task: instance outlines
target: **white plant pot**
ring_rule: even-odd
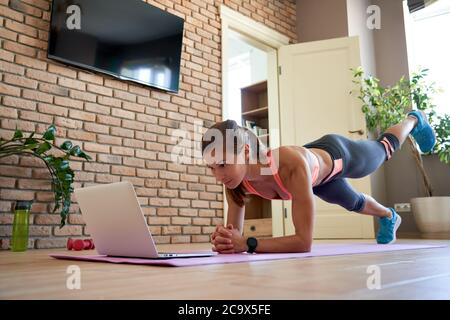
[[[438,197],[420,197],[411,199],[411,209],[419,231],[426,235],[432,236],[434,235],[438,237],[450,238],[450,196],[440,196]]]

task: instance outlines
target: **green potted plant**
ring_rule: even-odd
[[[55,146],[55,140],[56,126],[50,125],[40,138],[35,137],[35,131],[26,138],[21,130],[16,129],[12,138],[6,141],[0,137],[0,159],[15,155],[36,157],[42,160],[45,164],[51,176],[51,184],[55,197],[55,205],[52,213],[61,208],[60,214],[61,218],[60,229],[64,226],[68,215],[71,202],[71,195],[73,192],[72,184],[74,180],[74,172],[70,167],[69,161],[71,156],[85,159],[89,161],[91,157],[82,151],[80,147],[67,140],[59,146]],[[61,155],[57,155],[58,151]]]
[[[450,115],[436,115],[435,106],[432,101],[433,94],[437,92],[434,83],[429,83],[425,80],[428,69],[423,69],[412,75],[411,79],[401,78],[395,85],[388,87],[380,86],[380,80],[372,76],[364,77],[364,72],[361,67],[353,70],[353,82],[359,86],[358,97],[362,102],[362,110],[365,115],[368,131],[377,136],[389,127],[403,120],[407,112],[413,109],[424,111],[428,116],[428,121],[434,129],[436,134],[436,145],[427,155],[436,154],[442,162],[450,167]],[[433,188],[424,168],[422,155],[413,138],[409,135],[407,141],[421,177],[426,194],[426,197],[411,198],[411,208],[419,229],[423,233],[437,234],[450,232],[450,196],[439,197],[433,196]]]

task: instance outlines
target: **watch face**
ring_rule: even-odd
[[[247,242],[248,246],[252,247],[256,247],[257,243],[257,240],[255,238],[251,237],[252,238],[248,238]]]

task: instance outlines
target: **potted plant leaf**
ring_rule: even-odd
[[[6,141],[0,137],[0,159],[14,155],[35,157],[41,159],[45,164],[51,176],[51,185],[55,198],[55,204],[53,213],[61,208],[60,214],[61,218],[60,229],[64,226],[68,215],[71,202],[71,195],[73,192],[74,172],[70,167],[69,161],[71,156],[80,158],[90,161],[91,157],[82,151],[80,147],[67,140],[63,142],[60,146],[55,146],[55,140],[56,126],[50,125],[40,138],[35,137],[35,131],[26,138],[21,130],[16,129],[12,138]],[[61,155],[55,155],[55,153],[61,153]]]
[[[411,109],[424,111],[427,115],[430,125],[434,128],[436,135],[436,145],[427,155],[436,154],[441,162],[445,164],[450,168],[450,114],[437,115],[432,100],[433,95],[438,91],[435,87],[435,83],[429,83],[425,80],[428,69],[423,69],[412,75],[411,79],[401,78],[394,86],[384,87],[380,84],[380,80],[372,76],[363,77],[365,71],[361,68],[352,69],[355,84],[359,86],[358,97],[362,102],[362,110],[365,115],[367,128],[370,132],[377,136],[391,126],[402,121]],[[414,159],[421,176],[421,180],[425,189],[426,197],[411,198],[411,208],[419,230],[425,234],[450,234],[450,196],[434,196],[432,184],[424,168],[422,154],[414,140],[410,135],[407,140]]]

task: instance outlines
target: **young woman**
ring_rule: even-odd
[[[354,141],[335,134],[328,134],[315,141],[302,146],[284,146],[271,150],[266,148],[251,131],[230,120],[217,123],[206,131],[202,139],[202,152],[203,158],[217,180],[226,185],[226,197],[228,205],[227,226],[219,225],[211,237],[214,251],[221,253],[256,252],[309,252],[312,244],[314,208],[313,194],[327,202],[339,205],[350,211],[378,217],[380,226],[377,236],[377,244],[392,244],[396,239],[396,231],[402,220],[394,209],[383,206],[370,196],[355,191],[345,178],[361,178],[374,172],[398,150],[410,133],[422,151],[426,152],[432,149],[435,143],[435,135],[422,111],[411,111],[402,122],[389,128],[376,140],[364,140]],[[245,207],[245,192],[254,194],[267,199],[292,200],[292,217],[295,229],[295,235],[264,239],[248,238],[242,235]]]

